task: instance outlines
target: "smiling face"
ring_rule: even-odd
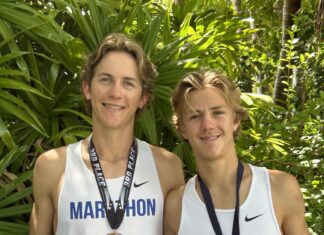
[[[239,119],[235,121],[233,108],[228,105],[224,98],[222,91],[214,87],[207,87],[196,90],[190,91],[187,97],[188,104],[184,106],[181,124],[179,128],[182,136],[189,141],[195,155],[199,159],[212,159],[228,157],[230,155],[235,155],[235,149],[233,132],[237,129],[240,123]]]
[[[148,100],[148,94],[143,94],[142,83],[139,77],[137,65],[135,59],[130,54],[123,52],[111,51],[103,57],[95,69],[95,72],[90,84],[84,80],[83,85],[83,91],[86,99],[91,101],[93,125],[99,125],[104,128],[133,128],[136,112],[138,108],[142,109]]]
[[[88,56],[81,72],[82,87],[86,83],[91,84],[95,74],[97,67],[101,61],[108,53],[113,52],[123,52],[127,53],[132,56],[135,60],[137,65],[138,75],[140,79],[143,90],[143,94],[147,94],[151,97],[153,90],[154,82],[157,76],[157,72],[155,66],[145,54],[138,42],[129,37],[125,34],[117,33],[113,33],[108,35],[107,35],[98,47]],[[92,106],[90,100],[85,97],[85,110],[88,114],[92,115]],[[136,119],[140,113],[143,109],[136,111]]]

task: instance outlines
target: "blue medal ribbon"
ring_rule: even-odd
[[[222,232],[216,214],[214,206],[212,200],[211,195],[207,187],[203,181],[199,174],[198,175],[198,180],[204,200],[209,217],[216,235],[222,235]],[[240,235],[239,224],[239,205],[240,207],[239,198],[239,191],[243,175],[244,169],[244,165],[240,162],[238,162],[237,172],[236,187],[236,202],[233,223],[232,235]]]

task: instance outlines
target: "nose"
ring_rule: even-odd
[[[110,87],[109,92],[109,96],[113,98],[118,99],[120,98],[122,94],[122,90],[123,88],[121,82],[115,81]]]
[[[210,130],[214,129],[215,124],[215,120],[213,118],[210,114],[207,114],[203,115],[203,116],[201,120],[201,129],[204,131]]]

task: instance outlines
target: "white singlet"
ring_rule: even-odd
[[[252,173],[252,180],[248,196],[240,207],[239,215],[240,235],[277,235],[281,234],[279,226],[273,208],[270,184],[267,168],[261,167],[250,166]],[[204,203],[199,197],[195,188],[196,175],[194,176],[186,184],[182,202],[181,222],[180,223],[178,235],[195,235],[199,234],[208,235],[213,235],[215,234]],[[233,225],[234,209],[215,209],[216,213],[223,235],[231,235]]]
[[[81,141],[67,146],[66,166],[63,181],[58,200],[58,212],[57,235],[105,235],[113,231],[112,230],[106,218],[106,215],[94,175],[87,167],[81,157]],[[131,189],[128,202],[123,221],[117,232],[124,235],[136,235],[140,234],[147,235],[158,235],[162,234],[162,227],[164,200],[162,191],[154,159],[149,145],[145,142],[137,139],[138,147],[138,155]],[[109,192],[114,202],[118,200],[124,177],[112,179],[106,179]]]

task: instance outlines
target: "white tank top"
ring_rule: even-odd
[[[240,207],[239,217],[240,231],[240,235],[277,235],[281,234],[279,226],[274,212],[271,193],[269,177],[267,169],[250,165],[252,172],[252,180],[250,189],[247,198]],[[178,235],[195,235],[199,234],[208,235],[214,235],[215,233],[212,227],[204,202],[199,197],[195,189],[195,184],[196,176],[194,176],[186,184],[182,202],[182,209],[180,226]],[[231,235],[233,225],[234,209],[215,209],[217,216],[223,235]]]
[[[112,230],[105,216],[105,212],[94,175],[87,167],[81,157],[81,141],[67,146],[66,166],[63,181],[58,200],[58,221],[56,235],[105,235],[113,231]],[[161,187],[154,159],[149,145],[145,142],[137,139],[138,145],[138,154],[133,181],[129,197],[128,205],[125,211],[125,215],[122,223],[117,231],[122,234],[133,235],[137,234],[149,235],[162,234],[162,225],[164,201]],[[124,177],[112,179],[106,179],[109,191],[113,201],[118,200]]]

